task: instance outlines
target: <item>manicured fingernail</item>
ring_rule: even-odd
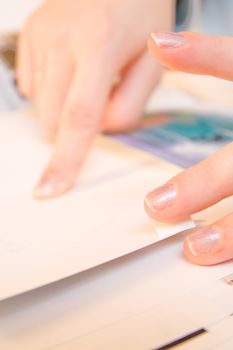
[[[50,197],[54,194],[55,190],[55,184],[53,180],[48,178],[41,181],[36,187],[33,192],[33,196],[37,198],[41,198],[41,199]]]
[[[161,210],[169,207],[173,205],[175,198],[176,200],[177,193],[174,185],[170,183],[168,183],[151,192],[146,196],[145,201],[145,202],[149,208],[151,210],[155,213]]]
[[[165,32],[163,33],[153,33],[152,32],[151,37],[157,46],[163,48],[178,48],[186,44],[187,43],[187,39],[183,36],[179,34],[171,32]]]
[[[192,234],[188,236],[186,241],[191,252],[193,256],[196,256],[213,254],[220,250],[222,246],[222,239],[221,235],[218,231],[213,228],[209,227],[207,227],[202,230]]]

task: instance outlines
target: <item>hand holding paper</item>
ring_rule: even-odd
[[[231,143],[199,164],[185,171],[171,180],[163,186],[150,193],[146,198],[146,207],[150,216],[157,220],[169,222],[176,221],[193,214],[208,207],[233,194],[232,178],[233,174],[232,172],[233,166],[232,161],[233,143]],[[194,33],[183,33],[179,34],[171,33],[159,33],[153,34],[149,40],[149,48],[152,53],[161,63],[170,68],[181,70],[187,72],[203,74],[209,74],[231,80],[233,79],[232,70],[232,50],[228,49],[233,46],[233,39],[229,37],[212,37],[204,36]],[[233,258],[233,235],[232,231],[233,223],[233,214],[228,215],[210,226],[198,231],[187,238],[184,246],[184,250],[187,257],[192,262],[203,265],[210,265],[222,262]],[[218,57],[217,61],[212,58]]]

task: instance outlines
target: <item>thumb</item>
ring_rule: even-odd
[[[158,32],[160,33],[152,33],[148,40],[148,48],[151,53],[160,63],[168,68],[178,70],[185,72],[200,74],[211,75],[229,80],[233,80],[233,71],[232,67],[233,57],[233,37],[213,36],[208,36],[190,32],[172,33]]]

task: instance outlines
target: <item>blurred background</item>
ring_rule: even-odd
[[[0,31],[2,32],[6,32],[6,33],[18,30],[22,25],[27,16],[43,1],[41,0],[10,0],[6,1],[1,1],[0,4]]]
[[[224,108],[227,110],[233,108],[233,100],[232,96],[233,90],[232,83],[211,77],[196,76],[183,73],[172,72],[168,72],[164,76],[162,86],[168,89],[167,93],[172,89],[183,91],[183,95],[179,97],[174,91],[170,95],[169,99],[163,99],[164,94],[160,93],[161,89],[157,89],[147,107],[149,110],[154,109],[160,109],[176,107],[178,100],[178,106],[182,108],[188,106],[197,107],[196,99],[201,100],[204,104],[208,104],[208,108],[215,110]],[[178,7],[176,29],[177,31],[186,30],[198,31],[212,34],[227,35],[233,35],[233,0],[177,0]],[[25,20],[36,7],[38,7],[42,0],[9,0],[6,2],[0,1],[0,34],[9,33],[19,31]],[[205,108],[202,104],[200,108]],[[209,102],[212,102],[210,107]]]
[[[179,31],[189,27],[192,30],[201,31],[218,34],[224,34],[233,35],[233,22],[232,18],[233,10],[233,0],[177,0],[180,9],[178,18],[179,24],[177,28]],[[25,19],[43,0],[9,0],[6,2],[0,1],[0,30],[3,32],[11,32],[19,29],[23,23]]]

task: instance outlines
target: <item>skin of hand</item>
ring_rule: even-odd
[[[150,217],[159,221],[166,222],[172,222],[183,219],[216,203],[227,197],[233,195],[233,143],[230,143],[220,150],[202,162],[184,171],[170,180],[163,186],[154,190],[147,195],[145,199],[145,208]],[[186,72],[211,75],[225,79],[233,80],[233,37],[206,36],[195,33],[160,33],[152,33],[148,41],[149,50],[156,59],[163,65],[171,69],[175,69]],[[229,214],[211,225],[201,229],[190,235],[186,239],[184,243],[184,253],[188,260],[196,264],[203,265],[212,265],[233,259],[233,214]]]
[[[60,195],[74,185],[79,170],[85,158],[96,132],[100,131],[111,132],[130,129],[136,125],[143,110],[145,103],[154,87],[160,79],[162,68],[159,63],[155,64],[147,49],[146,45],[148,34],[155,30],[170,30],[173,24],[174,6],[174,0],[106,0],[47,0],[27,21],[21,33],[18,45],[17,66],[17,79],[20,92],[24,95],[34,100],[44,136],[49,140],[54,142],[54,154],[34,191],[34,196],[41,199]]]

